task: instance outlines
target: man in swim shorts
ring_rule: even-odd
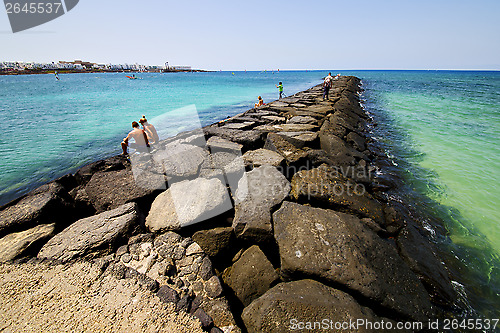
[[[132,124],[133,130],[129,132],[126,138],[125,137],[121,143],[123,155],[128,155],[127,150],[127,146],[141,152],[149,152],[149,147],[150,147],[148,139],[145,131],[139,128],[139,125],[135,120]],[[129,138],[133,138],[136,142],[129,143]]]

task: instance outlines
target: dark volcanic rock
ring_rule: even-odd
[[[23,197],[6,205],[0,213],[0,237],[12,232],[16,232],[28,229],[40,224],[47,224],[56,223],[57,226],[63,226],[72,222],[71,211],[71,199],[63,187],[59,184],[53,182],[42,186]]]
[[[319,133],[321,147],[337,165],[356,165],[356,159],[368,159],[365,155],[348,146],[344,140],[335,135],[328,134],[327,132],[321,132]]]
[[[198,231],[192,237],[194,241],[198,243],[205,253],[212,257],[216,256],[223,251],[229,248],[233,240],[234,235],[232,227],[220,227],[211,229]]]
[[[239,183],[235,198],[235,216],[233,222],[233,227],[237,236],[257,242],[264,241],[272,238],[271,209],[279,204],[287,197],[291,187],[287,179],[274,167],[268,165],[264,165],[246,173]]]
[[[434,301],[446,305],[452,305],[457,297],[452,287],[450,278],[446,269],[436,255],[432,245],[418,230],[415,226],[409,225],[402,230],[397,238],[397,243],[399,252],[403,258],[424,284],[429,291]]]
[[[76,180],[79,184],[85,184],[92,178],[93,174],[98,172],[115,171],[122,170],[130,167],[130,163],[125,156],[119,155],[103,160],[97,161],[88,165],[84,166],[77,171],[74,176]]]
[[[354,147],[356,149],[361,152],[365,150],[366,149],[365,140],[358,134],[354,132],[350,132],[347,136],[346,138],[348,143],[351,143]]]
[[[254,245],[245,251],[232,267],[228,268],[224,273],[223,278],[224,282],[233,290],[235,294],[244,306],[248,306],[252,301],[263,294],[272,287],[272,285],[278,281],[279,277],[272,265],[258,246]]]
[[[368,308],[359,305],[354,298],[343,292],[324,285],[314,280],[301,280],[279,284],[254,301],[244,309],[242,316],[243,321],[249,333],[277,333],[293,331],[304,331],[325,332],[330,331],[330,320],[333,324],[359,320],[365,320],[371,322],[380,322],[388,319],[378,317]],[[332,325],[332,332],[374,332],[362,326],[339,330]],[[326,327],[320,326],[313,327],[315,322],[324,323],[326,318]],[[298,328],[299,322],[304,324],[303,330]],[[308,321],[310,326],[305,326]]]
[[[165,285],[160,287],[156,294],[160,299],[162,301],[166,303],[172,303],[177,304],[177,303],[180,299],[180,298],[177,292],[173,289]]]
[[[113,247],[118,239],[126,237],[134,225],[139,222],[139,214],[136,203],[128,203],[117,208],[97,215],[79,220],[49,240],[42,248],[38,255],[38,258],[46,258],[66,262],[76,257],[85,255],[90,252],[96,250],[106,251]]]
[[[85,191],[97,213],[116,208],[128,202],[134,201],[140,203],[153,199],[155,191],[151,189],[146,189],[138,186],[130,169],[125,169],[117,171],[97,172],[92,177],[85,187]]]
[[[380,305],[405,317],[417,320],[426,320],[432,310],[428,294],[418,279],[399,256],[394,248],[388,243],[384,241],[368,228],[355,216],[322,209],[299,205],[294,203],[284,202],[281,208],[273,214],[275,237],[278,243],[281,260],[281,272],[285,277],[300,276],[313,276],[333,283],[342,285],[372,302]]]
[[[323,165],[318,168],[298,172],[293,176],[291,196],[296,200],[303,201],[315,200],[329,206],[333,209],[345,211],[359,216],[372,218],[383,227],[385,223],[382,205],[367,192],[364,185],[358,184],[352,180],[344,177],[338,169],[333,168]]]
[[[307,152],[296,147],[291,143],[280,135],[273,133],[269,133],[264,147],[266,149],[274,151],[280,154],[285,158],[288,165],[293,165],[302,164],[306,162],[307,156]]]

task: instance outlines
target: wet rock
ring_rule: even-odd
[[[358,304],[355,299],[348,294],[324,285],[314,280],[301,280],[285,283],[280,283],[257,299],[244,309],[242,316],[243,321],[249,333],[278,333],[298,330],[298,322],[314,325],[315,321],[321,323],[327,318],[328,323],[339,323],[360,320],[380,323],[384,318],[377,317],[371,310]],[[374,332],[361,326],[350,329],[341,330],[347,332]],[[317,327],[304,327],[304,330],[319,331]]]
[[[63,261],[68,261],[76,257],[85,255],[91,251],[100,250],[107,250],[116,243],[117,240],[125,238],[134,225],[139,222],[139,214],[137,204],[133,203],[127,203],[113,210],[109,211],[90,217],[79,220],[49,240],[42,248],[38,255],[38,258],[46,258]]]
[[[239,259],[233,265],[224,272],[223,279],[225,283],[230,287],[241,302],[245,306],[249,305],[252,301],[263,294],[272,287],[272,285],[278,281],[279,277],[272,265],[258,246],[254,245],[245,251]]]
[[[235,217],[233,221],[233,228],[237,237],[240,237],[258,242],[265,241],[272,237],[271,213],[271,209],[279,204],[287,197],[291,187],[287,179],[275,167],[264,165],[246,173],[246,176],[241,179],[236,192],[236,198]]]
[[[71,199],[61,184],[53,183],[49,183],[31,192],[25,196],[9,203],[1,208],[0,215],[0,237],[13,232],[17,232],[29,229],[41,224],[50,224],[55,223],[59,226],[63,226],[72,222],[70,211],[71,205]]]
[[[245,165],[250,165],[253,169],[262,165],[280,166],[284,161],[284,157],[281,155],[273,151],[261,148],[256,150],[248,151],[243,155],[243,158]]]
[[[417,320],[426,320],[431,312],[429,296],[420,282],[389,243],[383,241],[354,216],[323,209],[310,207],[288,202],[284,202],[280,209],[273,214],[275,237],[278,244],[281,261],[281,272],[285,277],[300,276],[312,276],[341,285],[384,307],[403,316]]]
[[[21,232],[9,234],[0,239],[0,262],[6,262],[22,256],[23,255],[36,249],[43,244],[43,241],[50,237],[53,233],[55,228],[55,224],[43,224]]]
[[[216,256],[223,251],[229,248],[233,239],[234,235],[232,227],[218,227],[220,228],[215,228],[196,232],[193,236],[193,240],[198,243],[205,253],[212,257]]]
[[[346,138],[348,143],[351,143],[354,147],[357,150],[361,152],[365,150],[366,149],[365,140],[358,134],[354,132],[350,132],[347,136]]]
[[[172,185],[168,190],[157,196],[152,205],[149,214],[146,219],[146,227],[152,232],[158,232],[164,230],[178,230],[186,226],[201,222],[218,215],[232,208],[226,188],[220,179],[214,178],[210,179],[200,178],[193,180],[186,180]]]
[[[457,296],[453,289],[448,273],[446,269],[435,253],[432,245],[419,231],[415,226],[409,225],[401,231],[397,238],[397,244],[399,252],[402,257],[409,266],[417,275],[432,296],[434,301],[447,306],[452,305],[457,298]]]
[[[303,201],[315,200],[329,206],[333,209],[340,210],[351,213],[359,216],[371,218],[384,227],[385,223],[383,209],[382,205],[369,194],[364,186],[344,177],[338,169],[332,168],[323,165],[319,167],[309,170],[300,171],[293,176],[291,196],[296,200]]]

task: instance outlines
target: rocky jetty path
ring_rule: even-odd
[[[151,153],[133,154],[129,158],[117,156],[90,164],[71,174],[51,182],[0,208],[0,331],[79,331],[254,332],[289,332],[302,325],[327,322],[332,325],[361,320],[374,323],[427,322],[453,306],[456,296],[446,269],[438,257],[421,223],[407,206],[390,194],[398,185],[397,176],[383,172],[388,162],[384,153],[370,135],[370,128],[376,125],[360,103],[360,80],[355,77],[340,77],[331,89],[329,100],[322,100],[322,88],[318,86],[201,129],[183,133],[159,143]],[[341,330],[351,332],[383,331],[361,326]]]

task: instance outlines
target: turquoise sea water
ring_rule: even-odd
[[[396,71],[371,71],[343,72],[347,75],[355,75],[362,78],[366,108],[380,124],[376,133],[397,164],[411,190],[407,196],[443,221],[445,233],[435,241],[457,264],[450,268],[451,274],[460,275],[471,307],[485,315],[498,314],[500,306],[500,276],[499,272],[500,234],[499,220],[500,192],[498,185],[500,176],[500,72]],[[0,205],[35,187],[95,160],[120,153],[119,143],[129,130],[131,121],[138,120],[144,113],[149,119],[166,114],[177,114],[177,121],[162,125],[165,135],[196,127],[195,123],[179,114],[178,108],[194,105],[198,111],[201,124],[206,125],[251,108],[260,94],[266,103],[277,98],[276,84],[281,80],[288,95],[320,83],[327,71],[269,72],[239,72],[139,74],[140,80],[127,80],[124,74],[76,74],[60,75],[61,81],[56,81],[53,75],[0,76],[0,120],[4,127],[0,142]]]

